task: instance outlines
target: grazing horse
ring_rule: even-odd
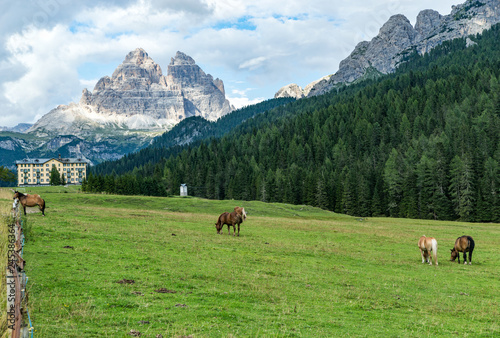
[[[422,263],[428,262],[432,266],[431,253],[432,252],[435,265],[438,265],[437,256],[437,242],[435,238],[422,236],[419,240],[418,242],[418,246],[420,250],[422,259]]]
[[[453,249],[451,249],[451,257],[450,261],[455,261],[458,256],[458,263],[460,263],[460,252],[463,252],[464,264],[467,264],[467,257],[466,252],[469,252],[469,265],[471,265],[472,255],[475,245],[475,243],[472,237],[468,236],[462,236],[458,238],[457,239]]]
[[[233,236],[235,236],[236,230],[236,224],[238,227],[238,237],[240,230],[240,224],[245,220],[247,216],[244,207],[235,207],[233,212],[229,213],[225,212],[220,215],[216,224],[215,223],[217,234],[222,234],[221,230],[222,231],[224,224],[228,224],[228,235],[230,235],[230,231],[231,225],[233,228]]]
[[[45,216],[44,212],[45,208],[45,202],[39,195],[35,194],[24,194],[20,192],[16,191],[14,193],[13,199],[16,200],[16,199],[20,202],[23,207],[24,213],[25,216],[26,214],[26,207],[33,207],[37,205],[42,213],[43,216]]]

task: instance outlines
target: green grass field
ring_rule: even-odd
[[[31,315],[36,337],[130,337],[131,332],[140,332],[142,337],[244,337],[327,337],[340,336],[429,337],[433,336],[491,337],[500,335],[499,310],[500,304],[500,225],[381,218],[359,219],[304,206],[234,201],[213,201],[194,198],[164,198],[83,194],[61,188],[39,188],[37,192],[47,201],[46,218],[38,212],[29,213],[27,218],[31,228],[24,251]],[[220,213],[231,210],[236,206],[244,206],[249,218],[242,224],[241,237],[227,236],[227,226],[222,236],[216,234],[215,223]],[[449,262],[450,251],[456,238],[465,234],[472,236],[476,243],[472,266]],[[417,242],[421,235],[437,237],[439,266],[422,264]]]

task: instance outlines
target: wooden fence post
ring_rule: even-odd
[[[25,318],[23,318],[23,312],[27,312],[26,281],[26,276],[24,272],[25,261],[22,257],[22,253],[24,242],[22,223],[20,220],[20,212],[18,203],[14,203],[12,211],[13,217],[13,223],[8,225],[8,250],[7,257],[8,261],[6,274],[7,294],[7,324],[9,336],[13,338],[27,338],[32,328],[25,324]]]

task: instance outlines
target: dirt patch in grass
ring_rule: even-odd
[[[177,291],[171,290],[165,288],[162,288],[155,290],[155,292],[160,293],[170,293],[174,294],[178,292]]]
[[[135,280],[131,279],[123,279],[118,281],[115,283],[124,284],[134,284],[135,282]]]

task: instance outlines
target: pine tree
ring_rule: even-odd
[[[115,192],[115,180],[113,175],[106,175],[104,179],[104,183],[103,190],[109,194],[114,194]]]
[[[453,159],[450,165],[450,173],[451,177],[450,182],[450,190],[455,211],[462,221],[469,221],[473,220],[473,216],[475,197],[475,191],[473,185],[473,171],[467,158],[463,161],[457,154]]]
[[[374,216],[385,216],[383,198],[381,195],[382,191],[383,190],[379,187],[383,184],[381,184],[381,180],[377,180],[377,181],[374,187],[372,196],[371,201],[371,215]]]
[[[327,195],[325,189],[324,179],[320,178],[317,182],[316,189],[316,206],[322,209],[326,209],[328,204]]]
[[[9,170],[9,169],[2,166],[0,166],[0,181],[9,182],[15,182],[16,178],[15,174]]]
[[[390,216],[397,217],[399,216],[399,211],[402,194],[402,179],[400,171],[401,166],[398,159],[399,158],[399,154],[397,150],[393,148],[385,165],[384,172],[384,180],[386,185],[386,189],[388,197],[388,204],[389,212]]]
[[[50,185],[54,186],[57,185],[61,185],[61,175],[56,167],[57,166],[52,166],[52,168],[50,172],[50,179],[49,181]]]
[[[482,201],[481,209],[478,205],[478,210],[481,214],[479,221],[492,221],[496,222],[500,221],[500,170],[499,163],[494,159],[490,157],[486,161],[484,165],[484,174],[480,181],[481,191],[480,197]]]

